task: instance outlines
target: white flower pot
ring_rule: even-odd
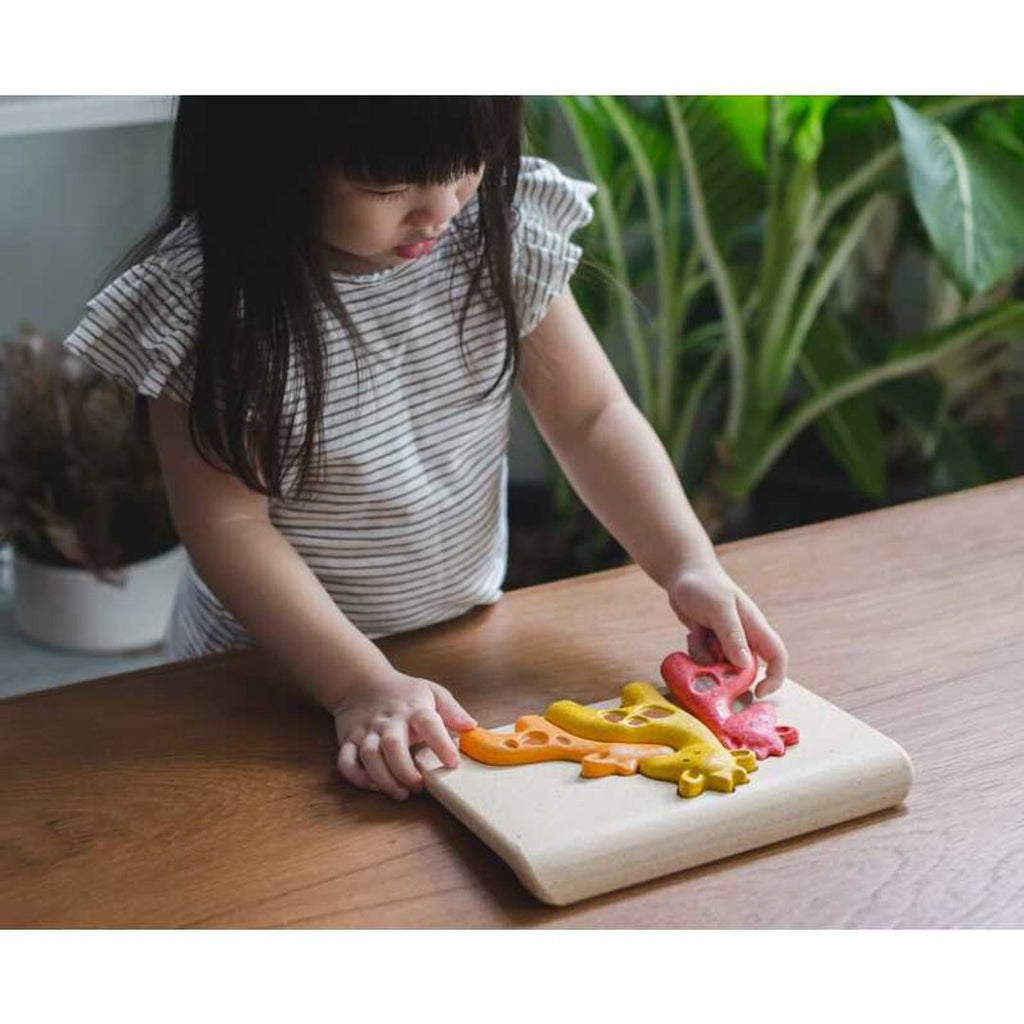
[[[118,583],[101,581],[85,570],[44,565],[13,551],[12,570],[15,620],[20,630],[30,638],[55,647],[95,653],[125,652],[155,646],[164,639],[178,581],[188,561],[185,549],[180,545],[156,557],[117,570]]]

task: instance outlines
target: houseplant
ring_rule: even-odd
[[[601,262],[617,284],[609,293],[627,342],[633,395],[671,454],[706,526],[717,534],[806,428],[815,425],[831,457],[862,493],[877,499],[885,493],[889,453],[888,417],[937,423],[958,449],[971,442],[949,419],[949,389],[935,386],[937,368],[970,351],[1012,342],[1024,335],[1024,305],[1013,296],[1013,280],[1024,260],[1024,228],[1018,198],[1024,186],[1020,104],[995,98],[959,97],[918,101],[825,97],[647,97],[628,101],[607,97],[565,97],[559,100],[589,177],[599,184],[596,225],[604,234]],[[915,228],[923,247],[963,298],[917,330],[895,335],[868,329],[839,293],[845,271],[871,234],[894,219]],[[630,251],[631,230],[640,222],[648,245]],[[637,308],[641,284],[651,285],[646,319]]]
[[[25,324],[16,336],[3,340],[0,403],[0,541],[10,542],[13,552],[14,606],[19,628],[33,638],[55,646],[88,651],[125,651],[156,645],[162,638],[185,557],[175,533],[154,450],[149,439],[136,428],[129,395],[39,331]]]

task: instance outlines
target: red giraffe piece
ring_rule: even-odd
[[[748,701],[753,697],[748,692],[757,675],[757,659],[752,657],[750,666],[743,670],[726,661],[719,647],[715,652],[719,660],[709,665],[699,664],[683,652],[672,652],[661,663],[661,674],[678,703],[701,721],[730,749],[747,748],[759,759],[783,755],[786,747],[798,743],[799,733],[794,727],[776,724],[776,711],[773,705],[762,702],[749,703],[739,711],[732,711],[733,702],[746,693]]]

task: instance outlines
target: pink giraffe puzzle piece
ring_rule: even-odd
[[[799,742],[799,732],[791,726],[776,724],[776,711],[773,705],[762,702],[748,703],[740,709],[734,709],[734,702],[751,699],[750,688],[754,683],[758,669],[757,658],[751,658],[751,665],[744,670],[736,667],[723,658],[719,649],[719,661],[703,666],[683,652],[672,652],[661,663],[661,675],[678,703],[707,726],[725,746],[731,749],[745,748],[753,752],[758,759],[784,755],[786,747]]]

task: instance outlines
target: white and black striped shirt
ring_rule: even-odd
[[[455,252],[451,228],[426,256],[373,274],[332,274],[341,300],[360,334],[356,353],[346,330],[324,307],[321,311],[328,365],[322,436],[327,474],[316,496],[303,500],[271,499],[270,519],[301,555],[345,615],[371,639],[436,623],[498,600],[506,569],[506,501],[509,404],[504,382],[481,399],[500,372],[505,352],[505,319],[476,295],[469,310],[461,347],[457,320],[470,280]],[[128,270],[87,304],[88,312],[64,345],[138,393],[189,402],[203,269],[195,223],[188,217],[150,257]],[[513,282],[521,335],[533,330],[574,272],[583,251],[569,237],[592,218],[593,183],[567,177],[552,162],[528,155],[522,158],[513,225]],[[253,643],[251,638],[189,565],[179,587],[166,642],[172,657],[186,658]],[[475,223],[479,205],[475,194],[452,223],[458,229]],[[287,394],[301,414],[302,396],[297,377]]]

